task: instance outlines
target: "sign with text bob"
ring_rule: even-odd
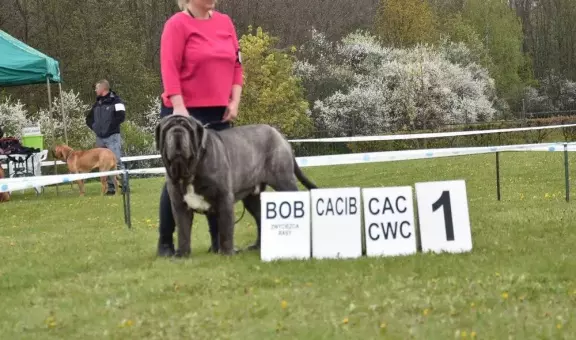
[[[261,201],[261,250],[260,252],[262,261],[269,261],[285,259],[309,259],[311,255],[310,198],[310,192],[306,191],[299,191],[295,192],[262,192],[260,197]]]

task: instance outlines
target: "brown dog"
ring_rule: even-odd
[[[10,194],[7,192],[3,192],[1,193],[0,194],[0,202],[6,202],[10,200]],[[3,169],[0,165],[0,179],[5,178],[5,174]]]
[[[68,168],[70,172],[75,174],[82,173],[87,173],[96,168],[101,172],[116,170],[117,163],[115,154],[110,150],[106,148],[95,148],[87,150],[79,150],[77,151],[64,144],[62,145],[57,145],[54,149],[54,155],[57,159],[67,163]],[[102,194],[106,193],[107,189],[107,177],[105,176],[100,178],[102,187]],[[77,182],[80,192],[80,196],[85,194],[83,180],[78,180]],[[113,176],[114,185],[117,192],[118,190],[118,181],[116,176]]]

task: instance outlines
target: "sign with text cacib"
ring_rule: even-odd
[[[366,244],[366,250],[367,256],[391,256],[415,254],[417,251],[412,190],[410,186],[398,187],[366,188],[362,190],[364,213],[364,221]]]
[[[261,201],[261,230],[262,234],[261,247],[261,261],[270,261],[284,259],[309,259],[311,243],[310,238],[310,193],[307,191],[300,191],[296,192],[262,192],[260,197]]]
[[[313,189],[310,193],[311,198],[312,232],[312,257],[317,259],[334,258],[357,258],[362,256],[361,210],[361,192],[360,188],[331,188],[329,189]]]
[[[447,181],[420,183],[415,184],[418,209],[420,235],[423,252],[447,252],[456,253],[472,251],[472,240],[465,180],[456,180],[454,181]]]

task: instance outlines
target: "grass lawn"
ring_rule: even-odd
[[[531,153],[501,154],[501,167],[503,202],[496,201],[494,155],[487,155],[350,166],[306,168],[305,172],[322,187],[360,186],[365,187],[412,185],[418,181],[466,179],[474,248],[470,254],[450,255],[419,254],[407,257],[269,263],[261,263],[257,253],[248,253],[229,258],[207,253],[209,241],[205,218],[198,215],[193,231],[193,256],[186,260],[156,259],[158,198],[162,182],[160,178],[132,181],[133,231],[123,226],[122,197],[100,197],[98,184],[90,184],[86,198],[79,198],[77,187],[61,186],[59,197],[51,187],[41,196],[15,194],[12,201],[0,207],[0,339],[271,339],[349,339],[353,338],[426,339],[472,338],[485,339],[570,339],[576,334],[576,232],[574,202],[566,203],[564,199],[564,174],[562,153]],[[237,227],[237,245],[242,247],[251,243],[256,235],[253,221],[248,213]]]

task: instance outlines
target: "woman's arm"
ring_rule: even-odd
[[[239,103],[241,97],[243,82],[243,70],[241,56],[240,48],[237,36],[235,26],[230,18],[230,24],[233,37],[234,44],[237,55],[235,66],[233,83],[232,90],[232,96],[231,101]]]
[[[233,23],[231,19],[229,19],[230,25],[230,29],[233,36],[234,45],[237,55],[234,71],[234,75],[231,93],[231,99],[225,114],[222,120],[227,121],[235,119],[238,114],[238,109],[240,102],[242,93],[243,79],[243,72],[242,63],[239,44],[237,37],[236,30]]]
[[[231,103],[234,103],[239,104],[241,99],[242,89],[242,85],[236,84],[235,83],[232,87]]]
[[[185,44],[185,37],[183,32],[183,28],[178,25],[178,21],[171,18],[166,23],[161,37],[160,52],[161,76],[165,93],[170,100],[174,109],[174,114],[188,114],[181,94],[180,71],[182,63]]]

